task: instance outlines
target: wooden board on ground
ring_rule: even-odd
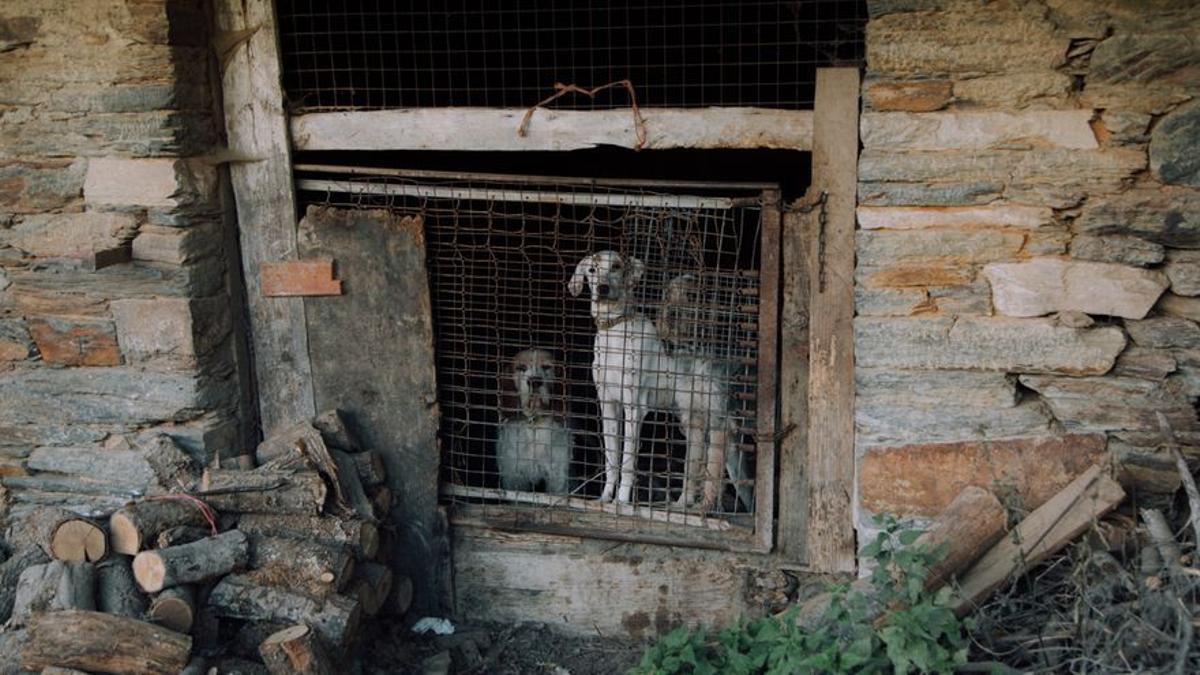
[[[339,408],[362,433],[362,446],[381,453],[394,496],[393,513],[400,527],[392,556],[395,572],[411,577],[416,585],[415,612],[444,613],[449,584],[437,571],[446,541],[437,524],[436,508],[439,461],[432,319],[425,257],[423,220],[418,216],[403,217],[385,210],[362,210],[310,207],[300,225],[299,246],[302,257],[337,257],[344,296],[304,299],[318,409]],[[355,333],[355,348],[347,348],[347,330]]]
[[[1125,493],[1101,466],[1094,465],[1048,501],[1030,514],[1019,524],[1011,537],[1004,538],[993,547],[961,577],[958,593],[952,603],[960,615],[970,611],[1017,571],[1031,568],[1069,543],[1124,499]]]

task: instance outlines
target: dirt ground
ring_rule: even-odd
[[[412,635],[401,622],[376,625],[360,644],[363,674],[369,675],[447,672],[457,674],[518,675],[610,675],[626,672],[640,661],[643,645],[620,639],[564,635],[540,623],[526,623],[514,625],[480,625],[456,626],[456,633],[450,636]],[[447,652],[451,661],[449,670],[425,669],[426,661]]]

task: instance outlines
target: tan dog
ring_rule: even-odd
[[[499,428],[496,447],[496,457],[501,487],[508,490],[533,491],[542,485],[546,492],[560,494],[568,493],[570,463],[572,450],[572,435],[564,423],[565,400],[561,393],[561,368],[550,351],[535,348],[522,351],[515,355],[509,365],[507,376],[501,379],[503,395],[501,405],[505,418]]]

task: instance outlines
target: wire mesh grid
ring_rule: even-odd
[[[589,88],[622,80],[631,80],[641,106],[747,106],[811,109],[816,67],[862,63],[866,17],[865,0],[661,0],[657,2],[566,0],[551,3],[529,0],[487,4],[425,0],[400,3],[387,0],[280,0],[278,6],[284,85],[293,108],[303,111],[461,106],[486,107],[529,107],[548,96],[559,82]],[[617,88],[593,99],[574,95],[555,102],[554,106],[590,109],[629,106],[627,93]]]
[[[647,188],[470,180],[356,176],[352,179],[325,177],[297,181],[305,201],[354,208],[382,208],[423,218],[434,325],[444,500],[499,508],[513,504],[625,516],[638,516],[642,526],[672,528],[680,524],[718,530],[754,528],[759,407],[774,411],[774,401],[759,401],[761,195],[745,188],[694,189],[685,196]]]

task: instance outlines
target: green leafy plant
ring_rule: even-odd
[[[872,561],[871,589],[867,594],[846,584],[831,587],[832,599],[818,620],[803,628],[797,622],[798,606],[780,615],[742,621],[713,635],[684,626],[675,629],[645,650],[640,663],[630,675],[717,674],[739,675],[831,673],[949,673],[967,661],[966,623],[958,619],[949,606],[950,591],[947,587],[933,594],[924,589],[930,568],[945,552],[912,545],[921,533],[903,528],[895,518],[886,515],[877,520],[882,532],[860,552],[863,558]],[[881,615],[871,608],[891,608]]]

